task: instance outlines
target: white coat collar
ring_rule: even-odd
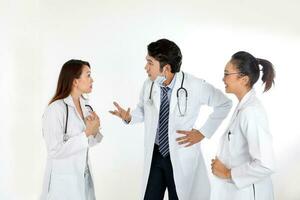
[[[255,90],[252,88],[251,90],[247,92],[238,104],[237,106],[237,110],[238,110],[242,109],[247,102],[251,99],[251,97],[255,96],[256,94]]]
[[[181,71],[177,73],[176,73],[174,78],[176,78],[173,89],[172,88],[172,92],[170,102],[170,113],[171,113],[176,109],[174,109],[177,103],[177,90],[181,87],[181,83],[183,76]],[[185,77],[185,82],[186,80],[186,75]]]
[[[171,82],[168,86],[169,87],[172,89],[171,97],[170,102],[170,113],[173,111],[175,106],[177,102],[177,99],[176,94],[178,89],[180,88],[182,76],[182,72],[177,72],[179,73],[175,73],[175,74],[172,81]],[[154,83],[153,88],[153,100],[154,104],[157,109],[157,111],[159,111],[160,105],[160,87],[159,85]]]
[[[70,95],[62,100],[69,106],[73,107],[78,115],[79,118],[81,118],[79,114],[76,109],[73,99],[71,95]],[[88,100],[86,100],[81,96],[79,100],[80,100],[80,105],[83,112],[84,117],[88,116],[87,115],[86,108],[85,110],[86,101]]]
[[[75,106],[72,96],[71,95],[71,94],[69,96],[63,99],[64,102],[70,106],[76,107]],[[81,95],[80,98],[80,103],[81,105],[85,105],[85,101],[86,101]]]

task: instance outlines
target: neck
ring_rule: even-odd
[[[169,73],[166,78],[168,78],[164,81],[163,85],[165,86],[169,85],[172,81],[175,75],[175,73]]]
[[[80,100],[81,93],[80,93],[77,91],[73,90],[71,93],[72,98],[74,102],[75,103],[79,103],[79,98]]]
[[[239,101],[240,102],[243,98],[251,89],[252,88],[248,88],[243,90],[242,90],[237,93],[236,95]]]

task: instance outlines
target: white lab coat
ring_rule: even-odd
[[[86,127],[84,122],[77,111],[71,96],[68,96],[67,98],[53,102],[46,109],[43,116],[43,134],[47,148],[47,161],[41,197],[39,198],[42,200],[85,200],[85,184],[84,173],[88,159],[89,168],[91,171],[89,160],[87,157],[88,148],[100,142],[102,138],[102,136],[99,132],[95,137],[91,136],[87,138],[84,131]],[[64,144],[63,139],[66,120],[66,109],[65,102],[68,106],[69,113],[68,120],[67,133],[70,137]],[[84,117],[89,116],[89,111],[86,107],[87,101],[80,97],[80,103]]]
[[[212,200],[270,200],[274,199],[272,183],[270,176],[274,170],[274,158],[272,144],[272,137],[269,130],[266,113],[262,105],[255,95],[254,88],[246,94],[238,105],[232,117],[231,121],[227,130],[221,138],[220,143],[220,148],[218,153],[218,157],[231,171],[232,179],[222,179],[215,177],[212,186]],[[227,135],[229,131],[231,134]]]
[[[173,168],[174,178],[177,194],[180,200],[205,200],[209,199],[210,191],[210,186],[205,163],[201,151],[200,142],[187,148],[183,145],[179,145],[175,138],[183,136],[175,132],[178,130],[191,130],[194,126],[199,113],[200,107],[203,105],[213,106],[214,110],[200,130],[207,138],[211,137],[231,109],[232,103],[223,93],[204,81],[193,76],[185,73],[185,78],[183,86],[188,91],[187,112],[185,116],[181,118],[177,105],[177,99],[176,94],[177,90],[181,85],[182,77],[182,73],[176,73],[176,81],[171,96],[170,103],[169,126],[168,132],[170,156]],[[139,102],[135,110],[131,113],[132,117],[130,124],[144,122],[145,127],[144,144],[145,151],[144,158],[144,168],[142,184],[142,194],[141,199],[143,199],[147,184],[151,163],[153,150],[158,124],[160,104],[160,87],[156,84],[154,84],[152,93],[153,105],[149,104],[149,94],[152,81],[147,79],[144,83],[140,96]]]

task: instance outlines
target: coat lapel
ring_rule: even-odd
[[[242,99],[238,104],[233,114],[228,127],[228,130],[230,130],[230,128],[233,123],[237,117],[241,109],[242,109],[246,106],[248,101],[254,96],[255,96],[255,90],[253,89],[251,89]],[[228,132],[227,130],[226,132]]]
[[[180,88],[182,79],[182,72],[179,72],[175,74],[174,78],[176,78],[174,86],[172,90],[170,102],[170,113],[171,115],[174,111],[177,104],[177,90]]]
[[[160,107],[160,87],[159,85],[154,83],[153,87],[152,96],[153,99],[153,103],[159,113]]]

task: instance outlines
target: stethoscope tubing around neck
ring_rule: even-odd
[[[67,131],[68,123],[69,111],[68,106],[65,102],[66,110],[66,120],[65,125],[64,136],[63,139],[65,143],[67,141],[69,137],[67,135]],[[93,113],[93,109],[92,106],[91,106],[87,104],[87,105],[84,106],[88,107]]]
[[[186,89],[186,88],[183,87],[184,82],[185,78],[185,75],[183,71],[182,73],[182,77],[180,89],[179,87],[176,92],[177,100],[177,104],[180,114],[180,116],[184,116],[186,112],[187,108],[187,103],[188,93]],[[179,101],[179,93],[182,89],[183,90],[185,94],[185,107],[184,112],[183,114],[180,108]],[[152,94],[154,82],[153,80],[150,88],[149,98],[148,100],[152,105],[153,101],[152,98]]]

